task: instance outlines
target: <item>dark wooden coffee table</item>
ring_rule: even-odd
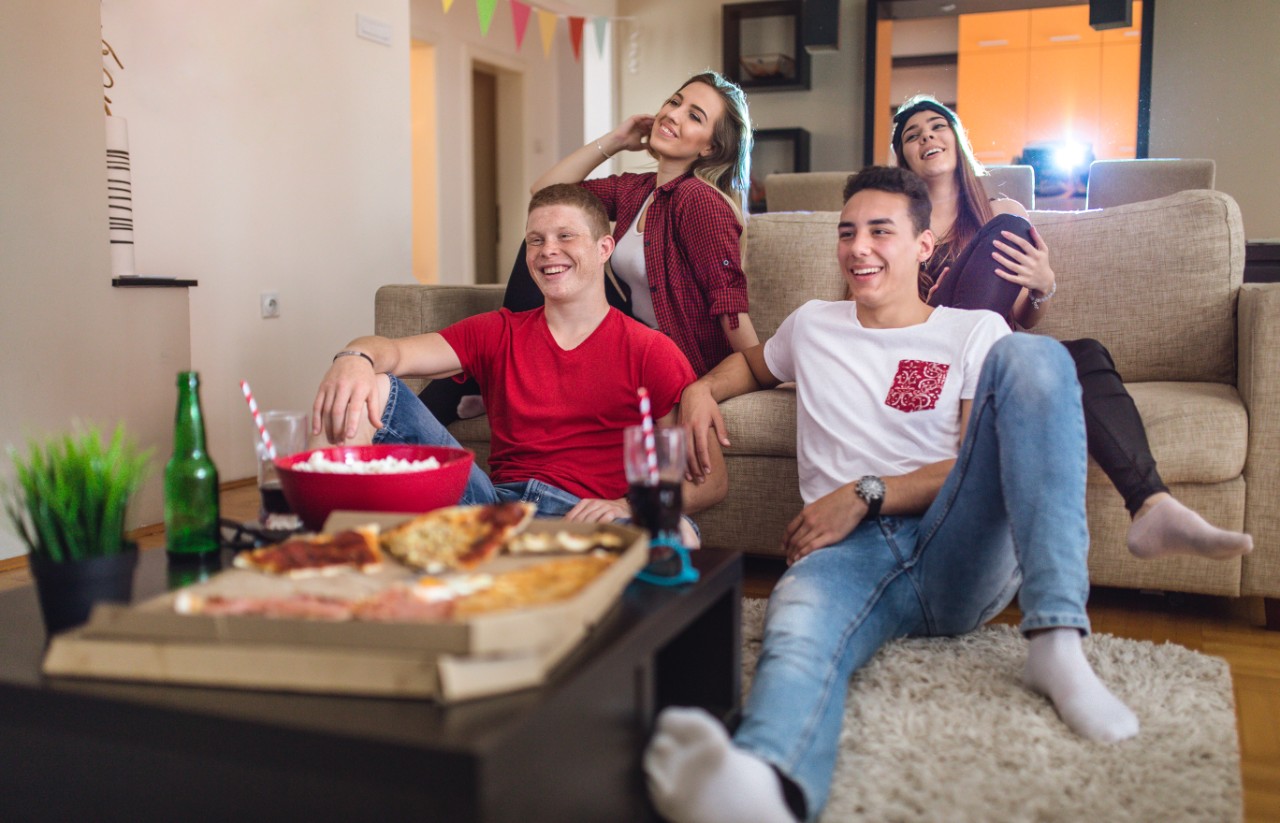
[[[32,586],[0,594],[0,816],[7,821],[27,819],[241,819],[505,821],[626,821],[655,819],[646,799],[639,761],[656,712],[666,705],[696,705],[724,717],[738,711],[740,697],[742,564],[738,553],[705,549],[694,554],[703,578],[696,584],[671,590],[633,582],[610,614],[540,688],[448,707],[420,701],[306,695],[44,678],[39,671],[45,636]],[[135,587],[138,600],[165,590],[166,557],[156,550],[142,556]]]

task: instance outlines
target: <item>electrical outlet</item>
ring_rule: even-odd
[[[279,297],[277,292],[263,292],[260,296],[260,305],[262,318],[278,318],[280,315]]]

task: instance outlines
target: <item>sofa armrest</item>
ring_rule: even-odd
[[[1280,283],[1242,285],[1238,302],[1238,389],[1249,415],[1249,436],[1245,468],[1246,494],[1245,528],[1254,538],[1255,550],[1244,558],[1241,594],[1280,597],[1280,496],[1280,415]]]
[[[500,309],[506,287],[502,285],[447,285],[397,284],[380,287],[375,295],[375,335],[393,338],[403,337],[439,330],[472,315]]]

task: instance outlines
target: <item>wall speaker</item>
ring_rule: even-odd
[[[1092,29],[1099,30],[1121,28],[1127,28],[1132,26],[1132,0],[1089,0],[1089,23]]]
[[[838,50],[839,42],[839,0],[803,0],[801,15],[802,43],[807,52],[831,51]]]

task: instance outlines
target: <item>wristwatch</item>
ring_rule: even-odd
[[[865,519],[878,517],[886,492],[886,486],[882,478],[874,475],[862,476],[856,483],[855,488],[856,493],[863,501],[867,503],[868,509]]]

